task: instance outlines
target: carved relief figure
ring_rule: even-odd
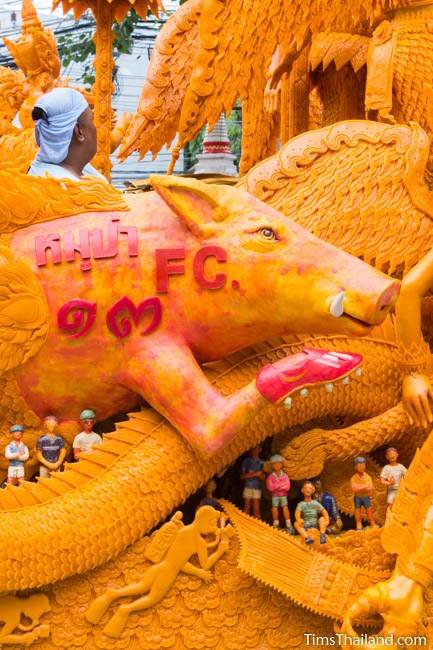
[[[41,617],[51,609],[48,597],[44,594],[34,594],[25,598],[13,596],[8,596],[0,597],[0,623],[4,622],[0,630],[0,645],[16,644],[25,646],[30,645],[39,638],[47,638],[50,632],[48,624],[40,624]],[[32,621],[28,625],[21,623],[23,616]]]
[[[130,613],[151,607],[160,601],[169,591],[181,571],[198,577],[207,582],[212,580],[211,568],[228,549],[232,529],[230,525],[222,529],[218,525],[220,514],[211,506],[204,505],[197,510],[193,523],[184,527],[180,518],[175,514],[168,538],[164,527],[156,534],[155,541],[160,533],[165,537],[166,548],[160,553],[164,558],[147,570],[141,581],[118,589],[110,589],[93,601],[86,613],[86,617],[89,622],[97,624],[113,602],[121,598],[132,596],[143,596],[120,606],[104,628],[105,634],[115,638],[120,636],[126,624]],[[198,556],[199,566],[192,564],[190,560],[194,555]],[[204,535],[214,535],[214,541],[206,542]],[[208,549],[217,547],[215,551],[209,556]]]

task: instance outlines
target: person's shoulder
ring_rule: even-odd
[[[82,176],[91,176],[107,182],[107,179],[95,168],[89,163],[83,168]]]
[[[70,172],[65,169],[60,165],[55,164],[51,163],[42,163],[37,161],[33,161],[27,173],[27,175],[38,177],[49,177],[57,179],[61,179],[78,180]]]

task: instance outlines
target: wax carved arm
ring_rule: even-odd
[[[203,543],[199,545],[198,556],[200,565],[204,571],[209,571],[228,549],[229,547],[229,539],[224,539],[220,542],[216,551],[212,554],[208,556],[206,544],[203,539],[202,541]]]
[[[188,347],[181,341],[176,341],[166,336],[153,335],[152,345],[158,350],[158,363],[150,356],[147,348],[141,349],[132,342],[133,349],[126,348],[125,358],[129,360],[120,380],[122,384],[141,395],[155,408],[168,419],[199,452],[205,455],[213,454],[230,442],[235,436],[268,402],[258,391],[254,381],[230,396],[225,398],[211,385]]]
[[[218,529],[215,535],[215,540],[211,542],[207,542],[207,547],[208,549],[213,548],[219,544],[221,539],[221,529]]]
[[[346,611],[341,631],[352,638],[358,637],[352,626],[353,621],[375,614],[381,614],[384,624],[380,634],[385,637],[392,635],[395,637],[412,636],[416,635],[418,626],[421,620],[424,606],[423,597],[424,590],[433,580],[433,506],[431,502],[424,519],[420,542],[417,549],[409,554],[407,558],[399,557],[393,573],[390,579],[374,585],[363,592]],[[368,646],[356,645],[362,649]],[[401,646],[393,645],[393,649]]]
[[[298,382],[291,382],[290,377],[299,372],[299,368],[314,351],[307,350],[279,360],[260,369],[255,380],[229,396],[223,396],[207,379],[186,343],[171,333],[154,333],[151,340],[130,339],[124,348],[124,362],[117,377],[118,383],[141,396],[170,422],[190,443],[202,455],[209,456],[224,448],[266,405],[278,403],[303,385]],[[332,373],[333,378],[339,374],[344,374],[344,368],[336,370],[334,365],[327,372]],[[158,352],[157,361],[149,349],[149,345]],[[359,363],[358,358],[354,355],[353,364]],[[309,374],[305,373],[305,382],[309,381]]]
[[[433,249],[403,278],[400,296],[396,304],[396,328],[399,347],[399,362],[405,372],[402,388],[402,396],[403,406],[407,414],[410,424],[425,427],[433,421],[433,416],[430,403],[433,399],[433,392],[430,380],[424,372],[427,372],[430,355],[430,350],[423,338],[421,327],[421,304],[422,298],[433,286]]]
[[[210,572],[194,565],[190,562],[187,562],[182,568],[182,572],[199,578],[203,580],[208,581],[211,579],[212,575]]]

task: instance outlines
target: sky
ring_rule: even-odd
[[[11,9],[21,9],[21,0],[0,0],[0,9],[10,8]],[[45,12],[51,12],[51,8],[52,4],[51,0],[33,0],[35,7],[39,10]]]

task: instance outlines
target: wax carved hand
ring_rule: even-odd
[[[396,569],[390,579],[379,583],[365,590],[354,602],[347,611],[341,627],[341,632],[353,638],[358,636],[353,628],[353,620],[358,621],[364,617],[378,614],[382,616],[384,623],[380,635],[386,637],[391,635],[395,637],[414,636],[423,611],[423,589],[421,585],[406,576]],[[371,646],[357,644],[357,647],[363,649]],[[392,649],[396,649],[398,645],[392,645]]]
[[[429,378],[425,375],[417,373],[412,373],[404,376],[402,387],[402,400],[404,409],[411,425],[427,427],[429,423],[433,422],[433,415],[430,402],[433,402],[433,390]]]

